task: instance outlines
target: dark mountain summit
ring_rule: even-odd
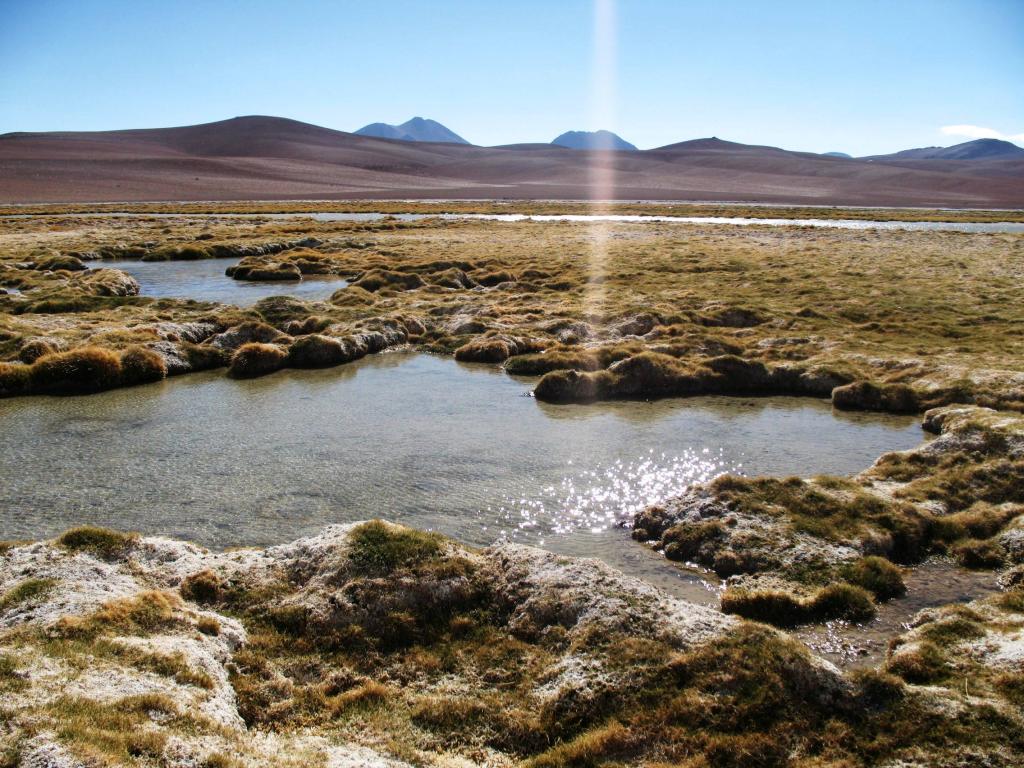
[[[415,117],[399,125],[394,125],[383,123],[372,123],[354,132],[359,135],[407,141],[452,143],[463,144],[470,143],[443,125],[433,120],[420,117]]]
[[[599,130],[597,131],[569,131],[562,134],[553,140],[550,144],[566,147],[573,149],[633,151],[637,150],[636,146],[626,141],[617,135],[607,130]]]

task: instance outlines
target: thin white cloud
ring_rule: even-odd
[[[1009,135],[990,128],[974,125],[962,124],[941,127],[941,132],[946,135],[976,139],[988,138],[997,139],[1013,142],[1024,142],[1024,133]]]

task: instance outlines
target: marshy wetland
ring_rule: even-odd
[[[78,216],[72,209],[0,221],[0,467],[1,537],[35,541],[84,524],[101,526],[41,544],[4,544],[0,565],[3,688],[13,696],[5,744],[21,755],[56,721],[60,748],[110,762],[162,761],[170,737],[203,765],[237,751],[245,764],[266,758],[239,743],[248,728],[281,752],[327,763],[339,744],[371,765],[692,765],[826,765],[1019,763],[1024,681],[1024,416],[1024,234],[1010,232],[636,221],[362,217],[358,219],[273,217],[292,208],[209,212],[152,205],[127,216]],[[76,699],[43,696],[46,668],[81,669],[88,657],[102,670],[133,668],[123,686],[164,700],[88,706],[88,674]],[[111,533],[107,528],[166,535],[212,548]],[[841,673],[820,655],[845,664],[858,656],[866,671]],[[139,728],[153,738],[143,745],[110,733]],[[990,223],[1014,218],[972,211],[961,221]],[[576,214],[575,208],[537,204],[536,214]],[[479,206],[412,213],[495,213]],[[942,221],[956,214],[916,212],[921,221]]]

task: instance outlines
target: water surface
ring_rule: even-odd
[[[789,398],[701,398],[572,406],[543,404],[528,396],[533,380],[511,378],[494,366],[460,364],[449,358],[391,352],[323,371],[285,371],[252,381],[234,381],[218,373],[196,374],[151,385],[74,398],[37,397],[0,400],[0,539],[44,537],[83,523],[172,535],[215,547],[279,543],[317,532],[326,524],[379,517],[441,532],[480,546],[506,536],[568,554],[595,556],[691,598],[714,601],[699,576],[680,571],[615,525],[635,509],[726,471],[778,475],[858,472],[885,451],[910,448],[924,439],[916,418],[833,412],[827,401]]]
[[[12,214],[2,214],[0,218],[22,218],[56,216],[63,218],[141,218],[224,219],[282,219],[305,218],[321,221],[373,221],[389,218],[402,221],[415,221],[433,218],[449,220],[479,219],[501,222],[535,221],[542,222],[602,222],[701,224],[715,224],[745,226],[791,226],[864,230],[950,231],[970,233],[1024,233],[1024,222],[984,222],[892,221],[815,218],[756,218],[733,216],[691,216],[604,214],[483,214],[457,213],[427,214],[418,213],[392,214],[366,212],[356,213],[328,212],[248,213],[122,213]]]
[[[347,282],[337,277],[308,276],[299,281],[257,281],[237,280],[225,275],[226,268],[238,262],[236,257],[185,261],[116,260],[93,262],[91,266],[115,268],[131,275],[139,282],[142,296],[181,298],[227,303],[243,306],[249,306],[266,297],[285,295],[307,300],[322,300],[328,298],[337,290],[345,286]]]

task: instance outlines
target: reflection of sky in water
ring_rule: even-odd
[[[612,222],[639,223],[718,224],[744,226],[796,226],[864,230],[872,229],[922,231],[950,231],[971,233],[1024,232],[1024,223],[1014,222],[880,221],[876,220],[812,218],[797,219],[775,218],[751,218],[735,216],[691,216],[615,214],[600,215],[572,214],[402,214],[325,212],[310,213],[205,214],[153,213],[140,214],[124,213],[91,213],[61,214],[61,218],[158,218],[189,220],[242,220],[309,219],[321,221],[371,221],[389,218],[408,221],[436,218],[457,220],[462,219],[475,219],[512,222],[530,220],[542,222],[565,221],[583,222],[597,220]],[[0,218],[39,218],[33,214],[3,214]]]
[[[236,257],[188,261],[167,261],[115,260],[90,263],[93,268],[107,267],[123,271],[133,276],[140,283],[141,295],[162,298],[188,298],[200,301],[213,301],[244,306],[249,306],[266,297],[285,295],[308,300],[320,300],[328,298],[347,283],[338,277],[306,277],[299,281],[239,281],[225,275],[226,268],[238,262]]]
[[[474,545],[487,545],[508,534],[563,554],[599,557],[623,570],[674,587],[681,577],[656,554],[629,541],[629,533],[614,526],[635,510],[726,470],[775,475],[851,474],[865,468],[884,451],[913,447],[924,437],[915,418],[834,412],[826,401],[790,398],[703,398],[551,406],[526,396],[533,382],[511,377],[495,366],[460,364],[446,357],[389,352],[330,370],[281,372],[255,380],[236,381],[218,372],[188,375],[160,383],[77,398],[14,398],[0,401],[0,539],[40,538],[83,523],[182,537],[213,547],[280,543],[316,533],[328,524],[380,518],[437,531]]]
[[[535,494],[505,498],[498,508],[498,518],[507,524],[499,533],[511,539],[543,546],[548,535],[570,535],[580,530],[596,534],[631,521],[633,515],[651,505],[680,494],[695,484],[706,482],[722,474],[741,472],[742,464],[728,464],[721,451],[705,448],[699,451],[685,450],[672,456],[649,449],[647,457],[634,461],[617,460],[604,468],[574,470],[572,459],[568,463],[567,474],[560,483],[539,488]]]

